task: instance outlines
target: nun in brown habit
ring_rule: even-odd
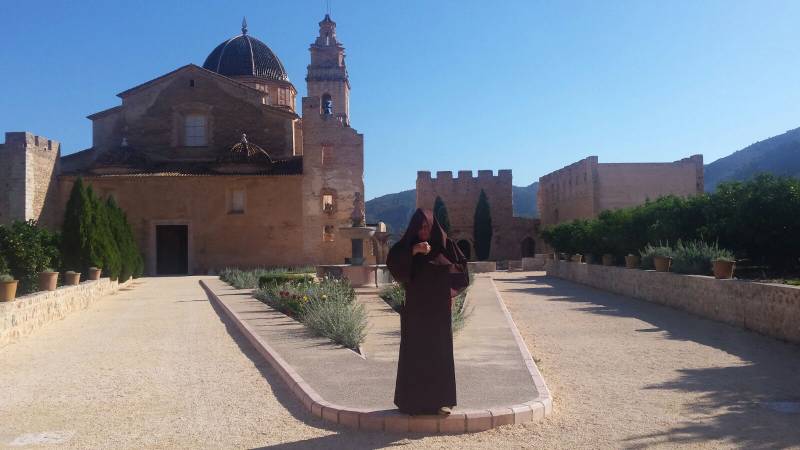
[[[408,414],[449,414],[456,404],[456,385],[454,365],[451,317],[452,298],[469,285],[466,259],[455,243],[446,234],[430,210],[417,209],[402,239],[391,248],[387,257],[387,265],[394,279],[403,285],[406,295],[405,303],[401,310],[401,336],[394,402],[401,411]]]

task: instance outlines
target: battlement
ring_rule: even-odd
[[[58,152],[60,149],[60,143],[57,141],[25,131],[26,132],[5,132],[5,143],[1,145],[6,149],[25,149],[41,151],[53,151]]]
[[[432,178],[431,171],[417,171],[417,182],[447,182],[485,181],[511,182],[512,176],[512,170],[508,169],[501,169],[495,176],[493,170],[477,170],[477,177],[473,175],[473,171],[469,170],[461,170],[457,171],[457,177],[454,177],[452,171],[437,171],[435,177]]]

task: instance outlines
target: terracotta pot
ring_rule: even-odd
[[[572,255],[571,260],[573,262],[578,262],[578,263],[582,262],[583,258],[584,257],[580,254],[574,254],[576,255]]]
[[[38,276],[38,287],[40,291],[55,291],[57,287],[57,283],[59,272],[41,272]]]
[[[653,259],[656,271],[661,272],[669,272],[671,267],[672,257],[654,256]]]
[[[92,280],[94,281],[99,280],[103,269],[99,268],[91,267],[93,268],[89,268],[88,280]]]
[[[614,264],[614,256],[610,254],[604,254],[602,257],[602,264],[605,266],[613,266]]]
[[[0,302],[6,302],[10,301],[15,300],[18,281],[14,280],[15,281],[0,282]]]
[[[735,262],[732,261],[716,260],[713,263],[713,273],[715,278],[720,279],[732,279],[735,268]]]
[[[65,285],[78,285],[80,282],[80,277],[81,273],[74,272],[76,273],[65,273],[65,279],[64,277]]]
[[[626,268],[631,269],[635,269],[639,267],[640,265],[640,257],[637,255],[627,255],[626,254],[625,259]]]

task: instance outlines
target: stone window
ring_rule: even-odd
[[[278,103],[279,105],[288,106],[289,104],[289,90],[285,88],[279,88],[278,91]]]
[[[245,214],[246,197],[246,193],[244,189],[235,189],[230,191],[229,197],[228,208],[228,214]]]
[[[207,117],[203,114],[188,114],[185,118],[185,146],[190,147],[200,147],[207,146]]]
[[[323,231],[323,241],[326,242],[334,242],[335,238],[335,230],[333,225],[325,225]]]
[[[327,213],[333,213],[335,207],[333,194],[327,193],[329,194],[323,194],[322,199],[323,197],[323,211]]]
[[[322,150],[322,166],[329,165],[333,162],[333,147],[329,145],[323,145]]]

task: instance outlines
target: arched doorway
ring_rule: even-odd
[[[457,241],[457,245],[462,252],[466,258],[467,260],[471,260],[471,245],[469,241],[464,239]]]
[[[521,255],[524,259],[524,257],[531,257],[535,256],[535,241],[532,237],[527,237],[521,241]]]

